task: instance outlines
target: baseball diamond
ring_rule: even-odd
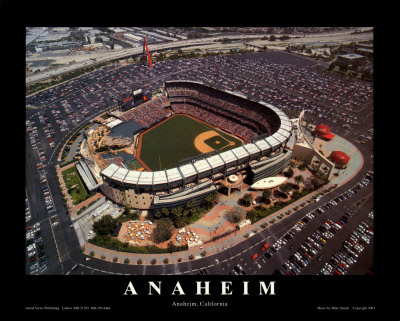
[[[243,145],[242,141],[195,118],[187,115],[178,114],[171,117],[142,133],[139,138],[139,143],[137,157],[138,161],[145,167],[153,171],[172,168],[177,166],[180,160],[212,151],[216,149],[225,151]]]

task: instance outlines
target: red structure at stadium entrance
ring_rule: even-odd
[[[315,129],[314,133],[318,136],[324,138],[328,140],[332,140],[331,139],[336,136],[330,132],[330,127],[326,125],[322,124],[319,124]]]
[[[147,43],[145,36],[144,37],[143,51],[142,60],[145,65],[147,61],[148,65],[149,63],[150,68],[152,67],[152,63],[150,55],[148,48]]]
[[[346,166],[350,160],[351,158],[345,153],[341,151],[333,151],[329,157],[330,160],[335,163],[336,166],[341,167]]]

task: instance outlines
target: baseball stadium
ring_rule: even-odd
[[[279,173],[290,163],[294,152],[286,145],[295,139],[291,121],[281,110],[265,102],[252,100],[241,94],[215,88],[200,82],[181,80],[173,80],[165,82],[157,95],[129,109],[112,112],[112,117],[88,133],[80,162],[90,169],[97,181],[97,185],[108,198],[119,204],[142,210],[150,210],[175,207],[185,204],[190,200],[199,201],[224,186],[224,180],[233,175],[243,178],[250,184]]]

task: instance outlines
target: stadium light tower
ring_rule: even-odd
[[[143,64],[144,64],[148,63],[151,69],[152,66],[152,63],[149,50],[148,49],[147,40],[146,42],[146,37],[144,36],[143,52],[142,59]]]

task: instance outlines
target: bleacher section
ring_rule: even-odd
[[[154,124],[169,116],[170,114],[164,107],[168,100],[166,96],[162,96],[153,99],[150,101],[129,110],[124,113],[119,117],[122,121],[126,121],[133,120],[144,128],[150,127]]]
[[[95,191],[99,188],[99,185],[94,177],[91,172],[89,168],[83,159],[80,159],[78,163],[76,165],[77,170],[85,185],[89,192],[91,193]]]

